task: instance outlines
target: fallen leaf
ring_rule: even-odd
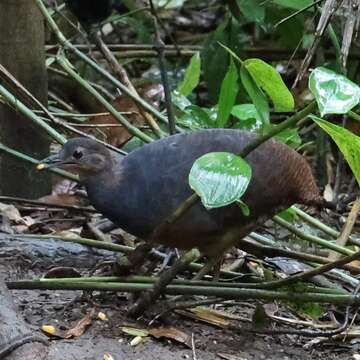
[[[91,324],[96,312],[95,309],[93,309],[87,313],[84,318],[83,318],[76,323],[74,327],[65,332],[65,338],[78,337],[82,335],[85,331]]]
[[[124,326],[120,328],[123,332],[129,335],[136,336],[138,336],[145,337],[149,335],[149,331],[145,329],[143,329],[132,327]]]
[[[191,348],[191,336],[173,327],[162,327],[156,328],[144,329],[133,327],[124,326],[120,328],[126,334],[134,336],[131,343],[134,341],[136,343],[140,340],[136,338],[144,338],[150,335],[157,339],[164,338],[170,339],[178,342],[184,344],[190,348]]]
[[[180,314],[184,316],[210,324],[223,328],[229,327],[230,321],[224,318],[224,316],[217,313],[215,313],[209,309],[205,308],[198,307],[196,308],[185,310],[176,310],[176,313]]]
[[[76,270],[75,268],[69,267],[62,267],[58,266],[60,267],[54,267],[49,270],[44,276],[44,278],[76,278],[81,277],[81,273]]]
[[[184,344],[190,348],[192,348],[192,343],[191,336],[185,333],[184,332],[173,327],[161,327],[159,328],[154,328],[149,330],[149,334],[158,339],[161,338],[165,338],[177,341],[178,342]]]

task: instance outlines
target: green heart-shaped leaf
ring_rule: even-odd
[[[199,195],[203,204],[207,208],[216,208],[228,205],[240,199],[248,187],[252,173],[250,165],[240,157],[234,154],[226,152],[214,152],[203,155],[195,161],[190,171],[189,178],[190,187]]]
[[[330,70],[322,67],[318,67],[310,73],[309,82],[309,88],[316,100],[322,116],[326,114],[345,114],[360,102],[360,87],[345,77]]]

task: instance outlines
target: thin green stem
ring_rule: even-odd
[[[203,286],[199,287],[182,285],[168,285],[164,290],[165,293],[171,295],[191,295],[214,296],[232,299],[240,299],[244,300],[253,299],[274,301],[275,300],[281,300],[297,302],[315,302],[347,305],[360,304],[360,297],[356,296],[343,294],[311,293],[297,293],[293,291],[274,291],[255,289],[233,288],[221,288],[213,286]],[[154,284],[138,283],[123,283],[78,281],[73,283],[57,281],[58,282],[43,280],[28,280],[7,282],[8,289],[36,289],[59,290],[75,290],[104,291],[111,291],[132,292],[137,293],[146,290],[151,290]]]
[[[304,233],[295,226],[286,221],[280,217],[276,215],[273,219],[275,222],[284,227],[302,239],[321,246],[332,250],[344,255],[350,255],[354,254],[354,252],[344,247],[334,244],[329,241],[313,235]]]
[[[120,122],[130,133],[142,140],[149,143],[153,141],[153,139],[134,126],[120,113],[93,87],[86,81],[75,71],[73,69],[69,63],[64,56],[58,56],[57,61],[62,68],[75,80],[90,93],[114,116],[116,120]]]
[[[53,139],[61,144],[65,143],[67,139],[59,133],[38,116],[24,104],[20,101],[4,87],[0,84],[0,95],[7,103],[20,112],[25,116],[31,120],[45,130]]]
[[[108,72],[101,67],[94,61],[74,46],[63,34],[53,19],[50,15],[47,9],[42,0],[34,0],[43,15],[49,26],[52,30],[56,36],[60,44],[65,48],[70,50],[78,57],[93,68],[99,73],[106,78],[127,95],[146,110],[152,114],[157,118],[164,123],[168,124],[167,118],[164,116],[156,109],[137,95],[130,90],[122,83]]]
[[[27,155],[10,148],[0,143],[0,151],[3,151],[14,157],[23,161],[29,162],[35,165],[37,165],[41,163],[41,162]],[[74,181],[79,181],[79,177],[75,175],[63,170],[54,168],[49,168],[51,169],[44,169],[46,170],[59,175],[65,178],[67,178]]]

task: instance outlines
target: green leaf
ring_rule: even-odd
[[[286,86],[281,77],[279,73],[270,65],[263,61],[259,59],[247,59],[244,63],[244,65],[258,86],[264,90],[272,100],[276,112],[293,111],[294,109],[294,99],[291,93]]]
[[[184,109],[183,115],[177,119],[178,124],[186,127],[192,130],[197,130],[207,128],[213,128],[216,124],[215,120],[217,115],[217,111],[213,108],[207,109],[209,108],[203,108],[196,105],[191,105]]]
[[[190,61],[189,65],[186,70],[184,78],[181,84],[180,83],[177,89],[179,93],[185,96],[187,96],[195,89],[198,84],[200,79],[201,69],[201,62],[200,53],[196,52],[192,57]]]
[[[246,91],[253,102],[258,112],[260,117],[263,124],[270,124],[270,113],[267,98],[251,76],[245,66],[243,65],[240,70],[240,75],[242,83]]]
[[[232,58],[231,59],[230,64],[227,72],[222,83],[220,92],[219,97],[218,108],[217,127],[225,127],[233,107],[234,106],[239,89],[238,80],[238,72],[236,67]]]
[[[301,137],[299,136],[298,129],[296,128],[288,128],[279,133],[275,136],[276,139],[284,143],[293,148],[295,148],[299,147],[302,143]],[[267,130],[270,131],[271,127]]]
[[[322,117],[326,114],[345,114],[360,102],[360,87],[345,77],[330,70],[323,67],[318,67],[310,73],[309,82],[309,87],[316,100]]]
[[[246,190],[250,182],[252,170],[249,164],[239,156],[225,152],[214,152],[203,155],[195,161],[190,171],[189,178],[190,187],[199,195],[204,206],[209,209],[226,206],[239,200]]]
[[[241,12],[247,20],[252,21],[259,23],[263,22],[265,17],[265,8],[262,0],[236,0],[236,3],[239,8]]]
[[[311,117],[324,131],[328,133],[337,145],[347,161],[359,185],[360,185],[360,137],[356,136],[351,132],[346,129],[326,121],[313,115]]]
[[[181,95],[176,89],[172,94],[172,102],[178,109],[183,110],[188,107],[192,105],[191,101],[183,95]]]
[[[240,120],[234,124],[234,128],[247,129],[251,131],[256,131],[262,127],[262,122],[258,112],[253,104],[240,104],[233,107],[231,114]]]

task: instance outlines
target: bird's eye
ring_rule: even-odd
[[[73,154],[73,157],[76,159],[80,159],[83,155],[83,153],[79,150],[75,150]]]

